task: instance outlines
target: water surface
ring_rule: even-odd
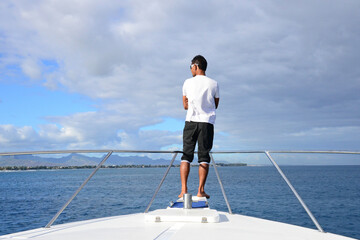
[[[76,170],[54,170],[32,171],[0,172],[0,235],[41,227],[45,226],[94,169],[78,169]],[[326,232],[330,232],[360,239],[360,166],[283,166],[282,169]],[[60,216],[55,224],[116,215],[143,212],[148,204],[166,169],[162,168],[121,168],[117,169],[100,169],[93,178]],[[218,169],[233,212],[312,228],[315,226],[284,181],[273,167],[266,166],[262,167],[219,167]],[[172,168],[150,210],[166,207],[170,201],[175,201],[180,189],[179,168]],[[206,188],[207,192],[211,195],[210,204],[211,208],[223,211],[228,211],[213,169],[211,167]],[[192,167],[189,178],[189,191],[194,195],[197,191],[197,167]]]

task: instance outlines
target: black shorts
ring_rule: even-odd
[[[213,145],[214,129],[213,124],[200,122],[190,122],[186,121],[183,133],[183,155],[181,159],[192,163],[194,156],[194,151],[197,142],[198,144],[198,163],[205,162],[210,163],[210,157],[209,153],[211,150]]]

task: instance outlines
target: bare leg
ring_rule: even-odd
[[[210,196],[204,192],[206,191],[204,190],[207,177],[209,169],[209,164],[206,164],[202,163],[204,164],[199,164],[199,187],[197,196],[199,197],[203,197],[210,198]]]
[[[190,163],[186,162],[181,162],[180,167],[181,185],[182,185],[181,189],[181,193],[177,196],[180,198],[183,197],[183,194],[188,192],[187,183],[188,177],[190,170]]]

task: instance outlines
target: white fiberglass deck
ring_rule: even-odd
[[[250,239],[255,240],[259,239],[264,240],[302,240],[306,239],[311,240],[344,240],[349,238],[329,233],[322,233],[317,230],[251,217],[223,212],[218,212],[219,216],[219,223],[213,223],[189,222],[179,221],[159,222],[146,220],[147,214],[152,214],[153,212],[143,213],[111,217],[58,225],[55,225],[50,228],[43,228],[2,236],[0,239],[23,239],[46,240],[68,240],[72,239],[81,240],[92,240],[99,239],[103,240],[124,239],[159,239],[183,240],[186,239],[205,239],[209,240],[216,239]],[[206,215],[206,208],[203,213]],[[196,209],[186,210],[191,211]]]

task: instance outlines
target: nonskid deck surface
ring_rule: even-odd
[[[219,216],[219,222],[215,223],[208,222],[204,223],[198,222],[174,221],[150,221],[146,220],[147,216],[156,213],[156,210],[146,214],[142,213],[104,218],[58,225],[55,225],[50,228],[42,228],[1,236],[0,239],[20,239],[51,240],[66,240],[70,239],[83,240],[103,239],[101,240],[114,239],[171,239],[176,240],[204,238],[209,240],[216,239],[250,239],[255,240],[259,239],[280,240],[302,240],[306,239],[317,240],[340,240],[353,239],[329,233],[322,233],[317,230],[251,217],[235,214],[230,214],[216,211]]]

